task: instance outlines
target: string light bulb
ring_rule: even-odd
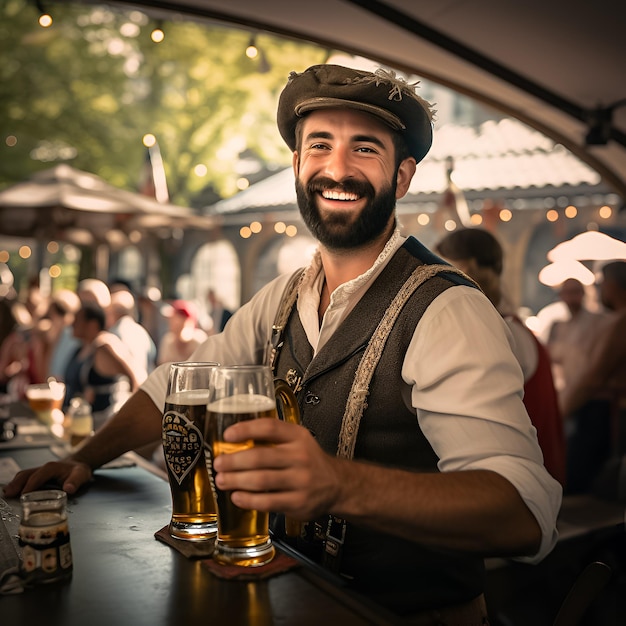
[[[157,142],[155,135],[151,133],[146,133],[142,138],[142,142],[145,147],[149,148],[154,146]]]
[[[53,22],[53,18],[43,7],[42,3],[38,0],[36,2],[36,6],[39,12],[38,23],[43,28],[47,28],[51,26]]]
[[[258,49],[256,45],[255,39],[256,38],[252,37],[251,38],[245,52],[246,56],[251,59],[255,59],[257,57],[259,53]]]
[[[246,56],[250,59],[257,62],[257,71],[262,74],[268,73],[272,69],[262,48],[259,48],[257,44],[255,35],[251,35],[248,45],[245,51]]]
[[[158,21],[156,25],[152,31],[150,35],[151,40],[155,43],[160,43],[165,39],[165,35],[162,22]]]
[[[51,26],[53,21],[51,15],[47,14],[48,13],[44,13],[39,16],[38,21],[39,25],[44,28],[47,28]]]

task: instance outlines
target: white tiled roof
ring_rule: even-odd
[[[446,159],[452,157],[454,164],[452,179],[464,192],[487,190],[521,189],[586,185],[595,186],[601,182],[600,175],[562,146],[516,120],[508,118],[500,121],[487,121],[478,128],[448,125],[436,130],[433,146],[425,160],[420,163],[404,202],[416,201],[419,194],[440,194],[447,188]],[[277,208],[296,207],[293,171],[288,168],[227,199],[220,201],[208,208],[208,212],[222,214],[273,207]]]

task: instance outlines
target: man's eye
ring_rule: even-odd
[[[310,149],[316,150],[320,149],[319,150],[327,149],[327,147],[325,144],[321,143],[310,144]]]
[[[357,152],[368,153],[375,153],[375,151],[373,148],[366,146],[362,146],[356,149]]]

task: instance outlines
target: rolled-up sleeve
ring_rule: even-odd
[[[513,484],[536,519],[542,531],[542,541],[538,554],[522,559],[533,563],[541,560],[554,546],[557,540],[556,521],[561,502],[562,488],[545,469],[535,430],[523,404],[523,373],[511,349],[512,336],[503,319],[483,294],[471,287],[457,286],[445,291],[432,302],[419,323],[403,363],[402,374],[404,381],[412,387],[412,403],[417,412],[419,425],[439,458],[438,466],[441,472],[479,469],[497,472]]]
[[[214,362],[224,365],[242,364],[259,364],[263,362],[275,315],[283,292],[290,276],[284,274],[265,286],[247,303],[234,313],[221,333],[209,337],[190,356],[189,361]],[[164,407],[170,363],[164,363],[156,368],[140,387],[152,400],[161,411]]]

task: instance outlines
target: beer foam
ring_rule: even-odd
[[[192,406],[203,405],[207,403],[209,393],[208,389],[205,390],[202,389],[198,390],[188,390],[172,393],[167,396],[165,401],[167,404]]]
[[[275,400],[266,396],[258,394],[240,394],[219,399],[209,404],[207,410],[219,413],[256,413],[276,409]]]

